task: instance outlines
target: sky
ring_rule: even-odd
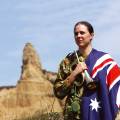
[[[68,53],[73,51],[77,49],[77,47],[74,41],[73,29],[76,22],[83,20],[89,21],[94,27],[95,35],[93,41],[93,47],[99,50],[109,53],[120,66],[120,45],[119,47],[120,41],[120,1],[118,0],[60,0],[18,0],[0,0],[0,86],[16,85],[18,80],[20,79],[21,70],[22,62],[23,49],[26,43],[30,42],[34,47],[38,54],[42,64],[42,68],[53,72],[57,72],[59,63]]]

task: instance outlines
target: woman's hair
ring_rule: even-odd
[[[76,26],[81,25],[79,24],[86,26],[90,34],[94,33],[94,30],[92,26],[89,22],[85,21],[80,21],[76,23],[74,27],[74,32],[76,27]]]

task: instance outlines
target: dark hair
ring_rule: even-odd
[[[76,27],[76,26],[81,24],[86,26],[90,34],[94,33],[94,30],[92,26],[89,22],[85,21],[80,21],[76,23],[74,27],[74,32]]]

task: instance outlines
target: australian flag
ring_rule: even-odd
[[[86,60],[87,61],[85,61],[88,67],[88,71],[92,78],[96,81],[97,87],[97,89],[93,91],[91,90],[86,90],[82,100],[81,113],[82,111],[82,120],[115,120],[117,114],[120,107],[120,69],[117,64],[112,58],[109,54],[98,51],[94,49],[92,51]]]

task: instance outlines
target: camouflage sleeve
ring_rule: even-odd
[[[57,97],[61,99],[63,99],[70,91],[70,87],[68,87],[64,81],[69,75],[70,75],[71,71],[70,63],[68,58],[66,58],[60,63],[58,72],[57,77],[57,78],[54,85],[54,92],[56,96]]]

